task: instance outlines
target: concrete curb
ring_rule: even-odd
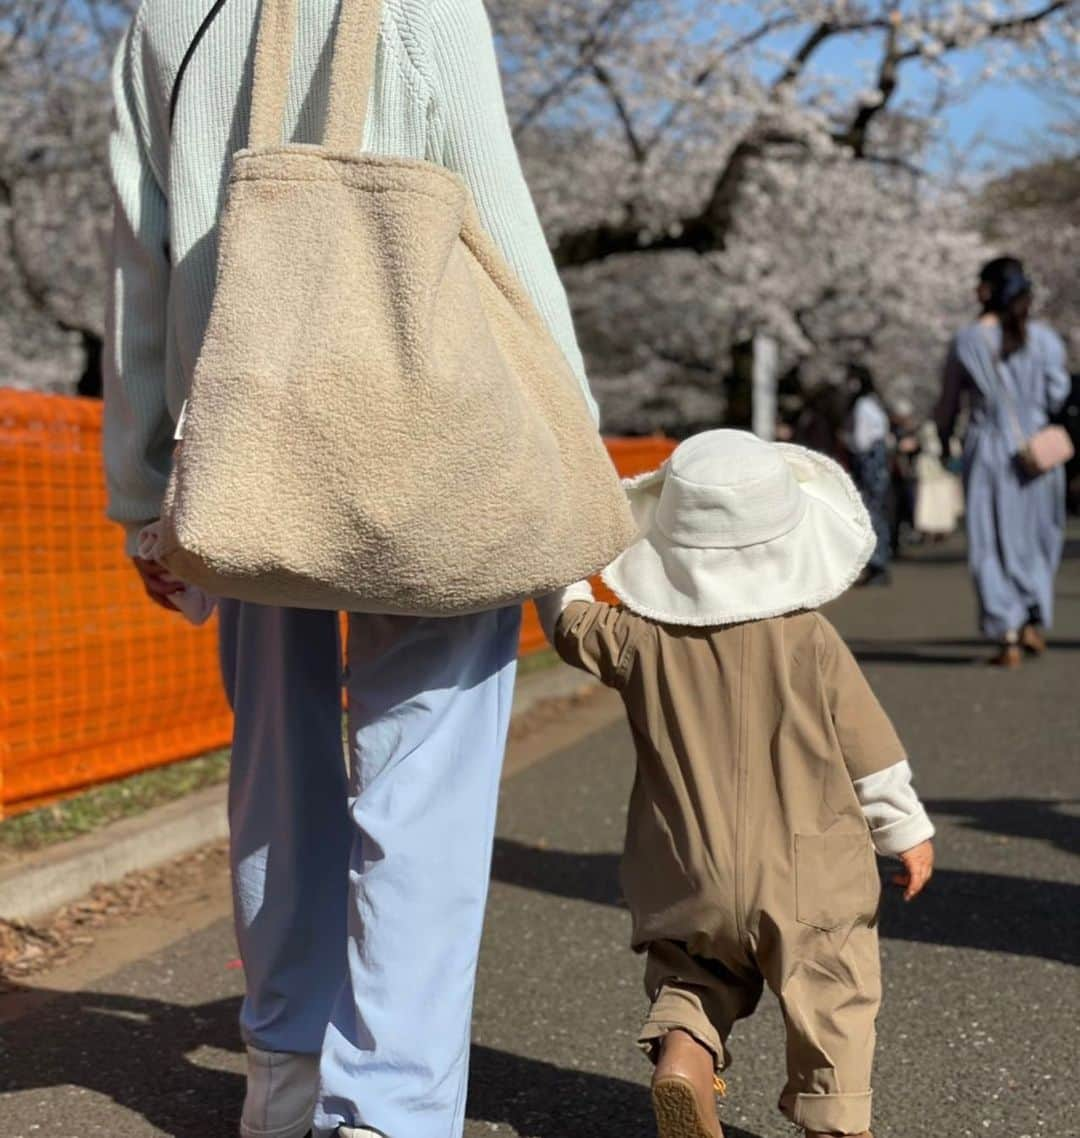
[[[114,882],[129,873],[153,867],[227,835],[226,788],[220,784],[122,821],[27,858],[0,873],[0,917],[11,920],[32,920],[88,893],[95,884]]]
[[[131,872],[150,869],[208,843],[227,838],[226,786],[218,785],[113,824],[96,832],[24,858],[0,872],[0,919],[31,921],[87,894],[96,884],[111,884]],[[555,666],[522,678],[515,691],[513,719],[549,701],[585,694],[599,686],[596,681],[566,667]]]

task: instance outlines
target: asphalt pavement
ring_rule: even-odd
[[[939,826],[937,873],[925,897],[905,907],[890,890],[881,917],[886,997],[879,1025],[875,1105],[877,1138],[1067,1138],[1080,1135],[1080,767],[1080,532],[1074,532],[1059,583],[1059,618],[1049,655],[1011,675],[985,669],[962,552],[955,544],[930,548],[898,567],[893,587],[853,592],[829,612],[859,656],[910,750],[919,787]],[[633,1043],[644,1007],[640,961],[627,950],[628,919],[619,897],[617,865],[632,767],[627,731],[618,721],[517,770],[504,785],[490,909],[478,989],[467,1138],[643,1138],[653,1133],[647,1095],[648,1068]],[[235,1023],[241,984],[229,922],[223,919],[66,993],[51,992],[48,974],[0,1007],[0,1138],[151,1138],[225,1138],[234,1134],[242,1094],[241,1059]],[[723,1118],[728,1138],[777,1138],[794,1132],[774,1108],[783,1080],[783,1040],[778,1008],[768,996],[755,1016],[736,1027]]]

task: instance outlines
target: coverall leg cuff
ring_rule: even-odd
[[[859,1135],[868,1131],[871,1123],[872,1091],[859,1093],[843,1094],[785,1094],[780,1100],[780,1110],[795,1124],[807,1130],[836,1135]]]
[[[715,1072],[719,1073],[726,1066],[726,1056],[723,1044],[712,1025],[706,1019],[699,1022],[690,1022],[650,1018],[643,1027],[638,1039],[638,1046],[654,1065],[658,1060],[661,1042],[670,1030],[681,1030],[689,1034],[713,1055]]]

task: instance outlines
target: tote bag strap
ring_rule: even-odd
[[[987,337],[986,341],[991,361],[991,365],[999,392],[999,397],[1004,405],[1009,424],[1014,436],[1014,443],[1021,451],[1027,444],[1027,438],[1020,421],[1015,401],[1009,388],[1008,380],[1003,359],[998,353],[992,341]]]
[[[331,67],[330,87],[323,145],[332,151],[355,152],[362,143],[369,96],[373,82],[382,0],[340,0]],[[251,149],[281,146],[297,18],[297,0],[261,0],[259,9],[248,142]]]

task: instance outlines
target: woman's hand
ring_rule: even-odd
[[[904,902],[911,901],[921,892],[932,876],[934,863],[934,849],[932,840],[927,840],[899,855],[904,867],[903,871],[892,876],[892,883],[905,888]]]
[[[132,558],[133,563],[142,580],[144,588],[149,598],[159,606],[173,612],[177,611],[174,605],[168,600],[169,596],[183,590],[185,585],[169,574],[166,567],[157,562],[146,560],[137,556]]]

